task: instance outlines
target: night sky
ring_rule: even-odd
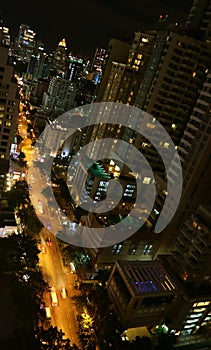
[[[90,0],[30,0],[5,0],[0,6],[0,15],[4,22],[4,25],[10,27],[11,31],[13,37],[17,35],[20,23],[28,24],[37,34],[37,38],[44,42],[47,51],[54,50],[61,39],[65,37],[67,42],[68,50],[74,54],[82,54],[93,55],[96,47],[107,47],[110,38],[116,38],[125,41],[131,40],[135,31],[147,29],[151,29],[158,19],[160,14],[164,14],[168,13],[171,21],[184,22],[194,0]]]

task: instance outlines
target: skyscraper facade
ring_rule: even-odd
[[[19,28],[19,31],[18,36],[16,41],[15,52],[16,57],[18,57],[20,59],[25,62],[29,62],[32,54],[33,54],[35,48],[36,42],[35,37],[36,39],[36,34],[29,26],[25,24],[21,24]]]
[[[3,188],[6,174],[9,168],[10,154],[11,146],[14,141],[19,107],[18,88],[16,80],[13,75],[14,71],[13,66],[8,63],[9,57],[8,58],[9,48],[0,45],[0,181],[0,190]]]
[[[60,77],[53,77],[49,83],[48,92],[44,92],[43,99],[43,110],[46,112],[53,113],[55,114],[62,113],[69,110],[73,108],[74,106],[75,91],[73,83],[68,80],[64,79]]]
[[[51,76],[59,76],[65,78],[67,78],[68,62],[67,51],[67,47],[65,39],[62,39],[58,44],[53,56],[51,67]]]

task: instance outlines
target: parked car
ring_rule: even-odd
[[[63,299],[65,299],[67,297],[67,293],[65,288],[63,286],[61,289],[61,294]]]
[[[51,314],[50,307],[45,307],[46,317],[46,319],[50,319],[51,318]]]

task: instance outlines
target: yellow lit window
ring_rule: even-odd
[[[192,75],[192,77],[195,77],[196,76],[196,72],[193,72]]]
[[[169,143],[164,143],[164,148],[169,148]]]
[[[137,57],[139,59],[143,58],[142,57],[142,54],[138,54]]]
[[[8,121],[7,120],[5,125],[7,126],[11,126],[11,122]]]
[[[149,184],[151,179],[150,177],[144,177],[143,182],[145,184]]]
[[[204,301],[206,302],[202,302],[194,303],[193,307],[195,307],[208,306],[210,303],[210,301]]]
[[[146,126],[148,128],[154,129],[155,128],[155,124],[149,123],[147,123]]]

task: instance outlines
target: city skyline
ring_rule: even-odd
[[[45,2],[28,3],[24,1],[11,6],[5,16],[6,3],[0,7],[0,281],[2,286],[0,290],[0,348],[10,350],[53,350],[170,350],[211,349],[211,194],[209,185],[211,174],[210,152],[211,144],[211,0],[192,0],[173,2],[162,0],[112,2],[91,0],[74,3],[70,0],[62,0],[55,5]]]
[[[184,2],[180,0],[175,3],[170,3],[165,0],[153,1],[142,1],[142,6],[134,2],[126,2],[122,4],[118,2],[113,3],[102,1],[100,3],[93,0],[89,2],[83,0],[77,4],[70,0],[64,0],[53,5],[48,1],[42,4],[39,0],[34,7],[29,9],[26,1],[23,0],[21,8],[18,3],[14,3],[12,7],[6,3],[2,4],[0,8],[0,15],[4,25],[10,27],[13,40],[17,36],[20,23],[28,24],[37,34],[37,39],[45,43],[47,51],[53,51],[61,39],[65,37],[67,41],[68,50],[74,54],[89,55],[93,55],[96,47],[102,47],[106,48],[109,42],[110,38],[116,38],[125,41],[131,41],[135,31],[151,29],[156,23],[161,14],[165,15],[168,14],[170,22],[184,23],[192,4],[190,0]],[[71,11],[67,11],[69,5]]]

